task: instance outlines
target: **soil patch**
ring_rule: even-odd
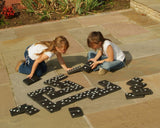
[[[44,21],[41,21],[38,15],[35,15],[30,13],[30,14],[28,13],[24,10],[19,10],[19,16],[15,17],[11,19],[5,19],[4,22],[5,20],[5,25],[0,25],[0,29],[5,28],[13,27],[18,26],[30,24],[33,24],[42,22]],[[126,9],[130,8],[130,0],[113,0],[112,4],[106,5],[106,8],[104,10],[100,10],[95,12],[93,12],[93,14],[96,13],[104,12],[108,11],[112,11]],[[51,19],[48,21],[51,21],[63,19],[74,17],[79,16],[77,15],[71,15],[73,14],[66,15],[58,13],[59,14],[55,13],[54,13],[51,15]]]

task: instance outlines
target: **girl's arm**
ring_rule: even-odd
[[[102,51],[100,50],[99,49],[95,57],[90,59],[89,61],[93,61],[94,63],[91,64],[92,69],[95,69],[93,68],[97,67],[98,64],[100,64],[100,61],[96,61],[102,56]]]
[[[102,55],[102,51],[100,50],[99,49],[95,57],[90,59],[89,61],[93,61],[94,62],[98,60]]]
[[[65,63],[63,58],[62,57],[61,53],[57,52],[56,54],[58,61],[63,69],[66,71],[70,70],[72,68],[68,68]]]
[[[114,60],[114,52],[113,52],[113,49],[112,46],[110,45],[107,47],[107,51],[106,51],[108,55],[108,58],[105,59],[103,60],[100,60],[98,61],[96,60],[96,61],[94,61],[94,63],[91,66],[93,70],[99,64],[103,63],[104,61],[107,61],[110,62]],[[97,53],[98,55],[96,55],[96,57],[94,59],[96,59],[101,56],[98,56],[98,55],[102,55],[102,51],[101,51],[101,54],[100,54],[100,51],[99,54]],[[96,57],[97,57],[97,58]]]
[[[36,59],[33,64],[31,72],[27,77],[29,78],[33,78],[32,77],[34,74],[37,68],[38,64],[45,60],[49,58],[47,55],[43,54],[39,56],[40,57]]]

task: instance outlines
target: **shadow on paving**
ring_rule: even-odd
[[[79,56],[64,56],[63,58],[65,62],[68,67],[73,67],[77,66],[81,64],[85,64],[87,61],[87,57],[78,55]],[[53,58],[55,59],[50,60],[46,63],[48,68],[47,72],[50,72],[55,70],[60,69],[62,68],[59,63],[57,59],[58,58]],[[129,65],[130,64],[132,60],[132,56],[129,51],[123,51],[126,57],[126,65]]]
[[[133,58],[130,52],[128,51],[123,51],[126,57],[126,62],[125,60],[126,65],[129,65],[131,62]]]
[[[73,67],[77,66],[81,64],[83,64],[87,62],[87,57],[81,56],[64,56],[63,58],[65,62],[68,67]],[[61,69],[62,68],[59,63],[57,59],[58,58],[53,58],[55,59],[50,60],[46,63],[48,68],[48,72],[50,72],[54,70]]]

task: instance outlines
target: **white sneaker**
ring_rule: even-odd
[[[107,73],[109,71],[105,70],[107,69],[99,68],[98,74],[101,75],[103,75]]]

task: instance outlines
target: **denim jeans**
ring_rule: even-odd
[[[117,60],[113,60],[115,61],[109,62],[106,61],[98,65],[97,66],[97,67],[92,70],[97,71],[98,71],[100,67],[109,71],[113,71],[112,72],[117,70],[120,69],[125,66],[125,65],[124,61]],[[93,51],[89,51],[88,54],[88,60],[95,57],[97,53],[98,52]],[[108,58],[104,55],[103,55],[97,60],[102,60]]]
[[[31,46],[27,47],[24,53],[25,61],[25,62],[21,64],[19,68],[19,72],[25,74],[30,74],[32,69],[32,67],[34,63],[35,60],[33,60],[29,57],[28,52],[28,48]],[[34,74],[35,75],[40,77],[41,76],[47,71],[47,67],[44,61],[40,62],[42,63],[38,63],[40,64],[38,65],[36,70]]]

